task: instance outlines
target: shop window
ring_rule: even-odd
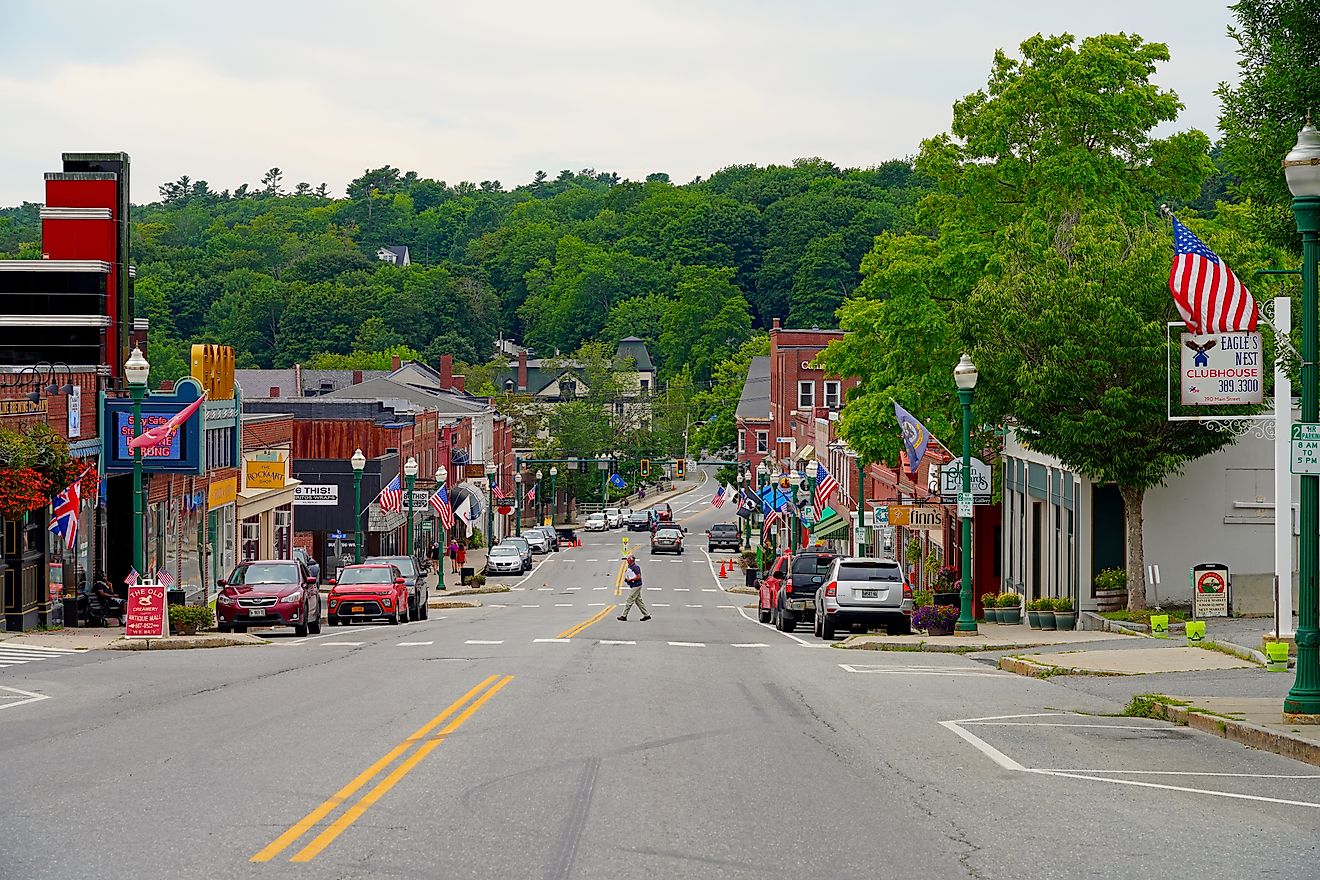
[[[824,406],[831,409],[838,409],[841,404],[840,382],[836,380],[824,381]]]
[[[292,512],[291,505],[285,505],[274,510],[275,546],[275,556],[279,559],[285,559],[292,558]]]
[[[244,518],[241,524],[241,559],[246,562],[260,559],[260,520],[259,516]]]
[[[756,452],[759,454],[764,454],[768,452],[768,432],[764,431],[757,431]]]

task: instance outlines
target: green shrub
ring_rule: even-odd
[[[484,547],[484,539],[481,530],[474,528],[467,543],[468,549],[478,549]]]
[[[1067,597],[1059,597],[1052,600],[1052,607],[1055,612],[1072,612],[1074,608],[1071,598]]]
[[[1006,592],[1000,594],[996,602],[996,606],[1000,608],[1014,608],[1019,606],[1021,602],[1021,596],[1014,592]]]
[[[1124,570],[1111,567],[1098,572],[1093,579],[1094,586],[1098,590],[1118,590],[1126,588],[1126,574]]]
[[[200,630],[209,629],[215,623],[210,605],[168,605],[168,612],[170,624],[178,629],[193,628]]]
[[[934,604],[934,592],[930,590],[918,589],[913,591],[913,604],[914,608],[930,606]]]

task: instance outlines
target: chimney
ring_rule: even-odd
[[[781,329],[781,323],[779,317],[772,318],[772,329]]]
[[[459,374],[452,376],[452,388],[459,392],[465,392],[465,375]]]
[[[440,377],[439,381],[441,390],[449,390],[453,384],[452,365],[453,367],[452,355],[448,354],[443,354],[439,360],[439,371]]]
[[[280,388],[277,386],[269,386],[269,398],[278,398],[280,395]]]
[[[518,359],[518,390],[523,391],[527,390],[528,381],[527,370],[527,353],[525,349],[520,349]]]
[[[352,376],[352,385],[361,384],[363,381],[363,370],[354,370]]]
[[[401,367],[401,359],[399,355],[391,355],[391,367],[392,371],[398,371]]]

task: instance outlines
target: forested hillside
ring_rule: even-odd
[[[676,376],[686,364],[695,383],[706,384],[715,365],[777,316],[799,326],[836,326],[835,310],[860,281],[858,266],[879,232],[911,229],[914,205],[926,189],[906,162],[894,161],[868,170],[842,169],[815,157],[784,166],[733,166],[680,186],[658,173],[640,183],[589,170],[537,176],[528,184],[507,190],[497,181],[451,185],[385,166],[348,183],[346,199],[329,198],[325,186],[284,186],[279,169],[270,169],[259,186],[215,193],[205,181],[184,177],[160,188],[160,200],[134,210],[132,235],[138,313],[149,318],[158,377],[181,373],[184,346],[201,341],[231,343],[245,368],[320,362],[345,365],[403,347],[431,360],[445,351],[468,363],[484,360],[501,331],[546,353],[575,350],[586,340],[636,335],[646,340],[665,377]],[[38,257],[40,236],[36,205],[0,211],[0,258]],[[375,258],[378,247],[408,245],[413,265],[398,269]]]

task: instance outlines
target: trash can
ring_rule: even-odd
[[[167,604],[172,605],[186,605],[186,591],[181,589],[172,589],[167,591]]]
[[[465,566],[460,569],[460,583],[465,586],[469,584],[470,580],[476,572],[474,567]]]

